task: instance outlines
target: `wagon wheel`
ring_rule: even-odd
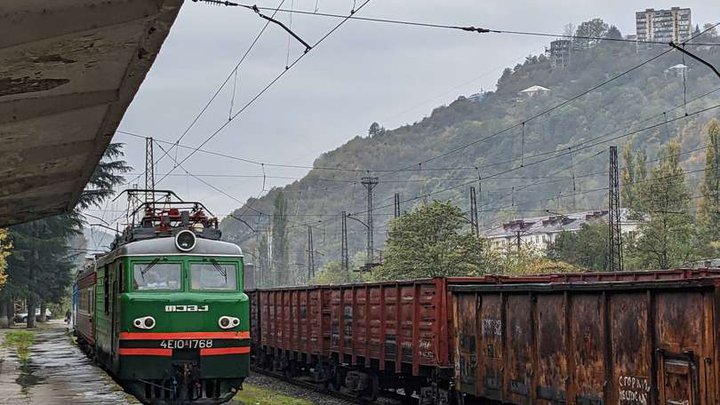
[[[365,391],[365,395],[361,398],[368,401],[373,402],[377,400],[380,394],[380,389],[379,378],[376,373],[369,376],[369,386]]]

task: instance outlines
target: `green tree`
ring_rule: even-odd
[[[403,279],[442,276],[480,275],[488,271],[488,263],[484,247],[485,243],[474,236],[472,232],[463,229],[466,221],[461,210],[449,202],[432,201],[421,205],[412,211],[391,221],[389,234],[386,246],[383,264],[374,271],[374,277],[381,279]]]
[[[590,224],[584,224],[578,232],[563,232],[558,235],[554,242],[549,245],[546,252],[548,258],[554,260],[563,261],[581,268],[594,271],[603,271],[607,269],[607,257],[608,237],[607,224],[599,223],[594,223]]]
[[[381,126],[377,122],[373,122],[369,128],[368,132],[368,136],[372,138],[373,137],[377,136],[382,135],[386,132],[385,128]]]
[[[5,272],[7,267],[7,257],[9,256],[12,245],[9,239],[9,234],[7,229],[0,228],[0,290],[7,280],[7,276]],[[3,314],[2,309],[0,306],[0,316]]]
[[[289,274],[290,270],[289,265],[288,233],[287,224],[288,220],[287,213],[287,201],[283,192],[279,191],[274,200],[273,224],[272,233],[272,265],[274,276],[274,285],[285,286],[289,285]]]
[[[574,272],[581,271],[572,264],[557,259],[548,257],[530,244],[526,244],[519,249],[514,245],[511,244],[506,246],[503,251],[494,251],[490,259],[493,264],[493,272],[506,275],[517,276],[539,274]]]
[[[708,139],[706,151],[706,158],[704,176],[704,180],[701,186],[702,198],[698,215],[701,246],[701,254],[706,257],[718,257],[720,254],[720,124],[717,119],[713,119],[708,126]]]
[[[637,255],[637,262],[645,268],[656,268],[665,269],[680,265],[691,259],[693,252],[693,217],[690,212],[690,195],[685,182],[685,175],[679,161],[680,149],[679,142],[672,140],[660,153],[660,164],[652,170],[651,175],[639,188],[640,192],[640,209],[651,218],[639,227],[639,236],[631,253]]]
[[[79,254],[70,251],[70,238],[79,234],[83,224],[81,210],[99,205],[112,195],[114,187],[124,181],[122,175],[131,169],[122,159],[122,144],[111,144],[106,150],[101,161],[96,168],[73,210],[67,214],[50,217],[10,227],[9,232],[13,247],[8,260],[8,282],[0,291],[0,307],[4,307],[6,316],[10,313],[14,299],[26,299],[29,317],[27,327],[34,327],[35,319],[33,315],[39,304],[42,314],[48,302],[59,302],[66,293],[72,278],[73,258]]]
[[[636,173],[635,158],[632,149],[632,142],[627,142],[623,149],[622,156],[623,163],[620,175],[620,179],[622,184],[621,195],[621,202],[622,206],[630,209],[634,208],[636,200],[636,190],[635,177]]]
[[[622,157],[623,163],[621,171],[621,206],[630,209],[632,219],[638,219],[642,217],[641,206],[640,189],[647,178],[647,157],[644,150],[633,154],[632,146],[632,142],[628,142],[623,149]]]
[[[607,31],[605,35],[605,38],[612,39],[623,39],[622,34],[618,28],[614,25],[611,25]]]
[[[575,35],[582,38],[576,38],[575,40],[579,48],[586,48],[591,47],[599,43],[606,35],[608,33],[609,27],[602,19],[598,18],[593,19],[582,23],[577,28]]]
[[[271,259],[269,255],[268,235],[264,233],[259,237],[258,248],[258,270],[257,272],[259,285],[263,287],[267,287],[272,285],[272,272]]]
[[[332,285],[348,283],[355,281],[352,271],[345,271],[342,267],[341,261],[330,261],[322,266],[319,270],[318,273],[313,281],[315,284],[326,285]]]

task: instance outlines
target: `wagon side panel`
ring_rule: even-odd
[[[568,376],[568,369],[566,339],[568,332],[566,326],[566,299],[564,294],[558,293],[551,294],[541,294],[537,296],[536,311],[536,327],[535,331],[536,337],[537,375],[534,380],[537,399],[536,403],[548,405],[566,402],[566,383]]]
[[[570,329],[571,343],[569,354],[572,358],[570,363],[574,365],[571,371],[572,375],[571,391],[574,393],[575,403],[601,403],[604,396],[604,384],[606,377],[605,344],[604,332],[606,328],[603,317],[603,309],[604,301],[601,293],[577,293],[570,295],[571,308],[570,317]]]
[[[504,358],[504,388],[506,400],[514,404],[533,404],[533,398],[533,351],[534,347],[532,298],[530,294],[512,294],[507,297],[506,308],[506,323],[504,332],[506,336],[505,348],[507,354]]]
[[[648,327],[649,305],[646,294],[642,292],[623,292],[610,295],[609,300],[609,318],[611,374],[609,388],[606,394],[608,403],[627,404],[651,403],[650,398],[652,378],[651,373],[651,355],[652,351]]]

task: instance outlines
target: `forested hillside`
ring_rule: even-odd
[[[377,176],[380,182],[374,190],[375,249],[382,250],[389,220],[394,214],[393,195],[399,192],[403,211],[425,199],[451,200],[468,213],[470,185],[482,189],[477,196],[481,222],[485,229],[506,219],[540,215],[549,210],[557,213],[606,208],[607,204],[608,145],[617,145],[620,150],[630,141],[635,150],[646,150],[649,168],[655,164],[658,149],[674,137],[681,145],[681,163],[687,171],[691,190],[696,190],[704,157],[704,128],[712,117],[720,117],[720,88],[720,79],[706,66],[666,46],[640,46],[626,42],[592,41],[574,46],[569,66],[553,68],[546,55],[530,55],[522,65],[507,68],[497,82],[497,89],[478,100],[461,97],[449,105],[436,108],[432,114],[411,125],[386,130],[375,123],[368,132],[317,158],[313,169],[301,180],[274,190],[236,210],[233,215],[251,225],[255,232],[239,220],[228,217],[222,223],[225,239],[240,243],[258,265],[288,267],[290,274],[305,274],[308,225],[312,226],[316,266],[341,256],[340,213],[345,210],[364,221],[368,195],[359,180],[364,176]],[[363,224],[348,220],[349,256],[364,254],[366,236]],[[716,66],[720,66],[720,46],[687,46],[691,51]],[[283,244],[281,228],[287,227],[287,258],[266,258],[267,245]],[[534,96],[520,95],[520,91],[536,84],[550,90]],[[720,42],[716,32],[707,32],[696,41],[707,43]],[[688,66],[686,74],[670,67],[680,64]],[[286,217],[272,216],[273,212],[284,212]],[[612,28],[609,35],[616,38],[619,33]],[[608,26],[602,26],[600,31],[606,36]]]

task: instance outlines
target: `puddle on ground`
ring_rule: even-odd
[[[111,377],[98,367],[80,351],[77,347],[72,344],[65,327],[58,327],[36,330],[35,342],[30,349],[30,359],[27,363],[20,366],[20,375],[15,382],[20,385],[22,393],[33,402],[48,404],[101,404],[116,405],[137,404],[138,402],[128,398],[128,394],[113,381]]]

